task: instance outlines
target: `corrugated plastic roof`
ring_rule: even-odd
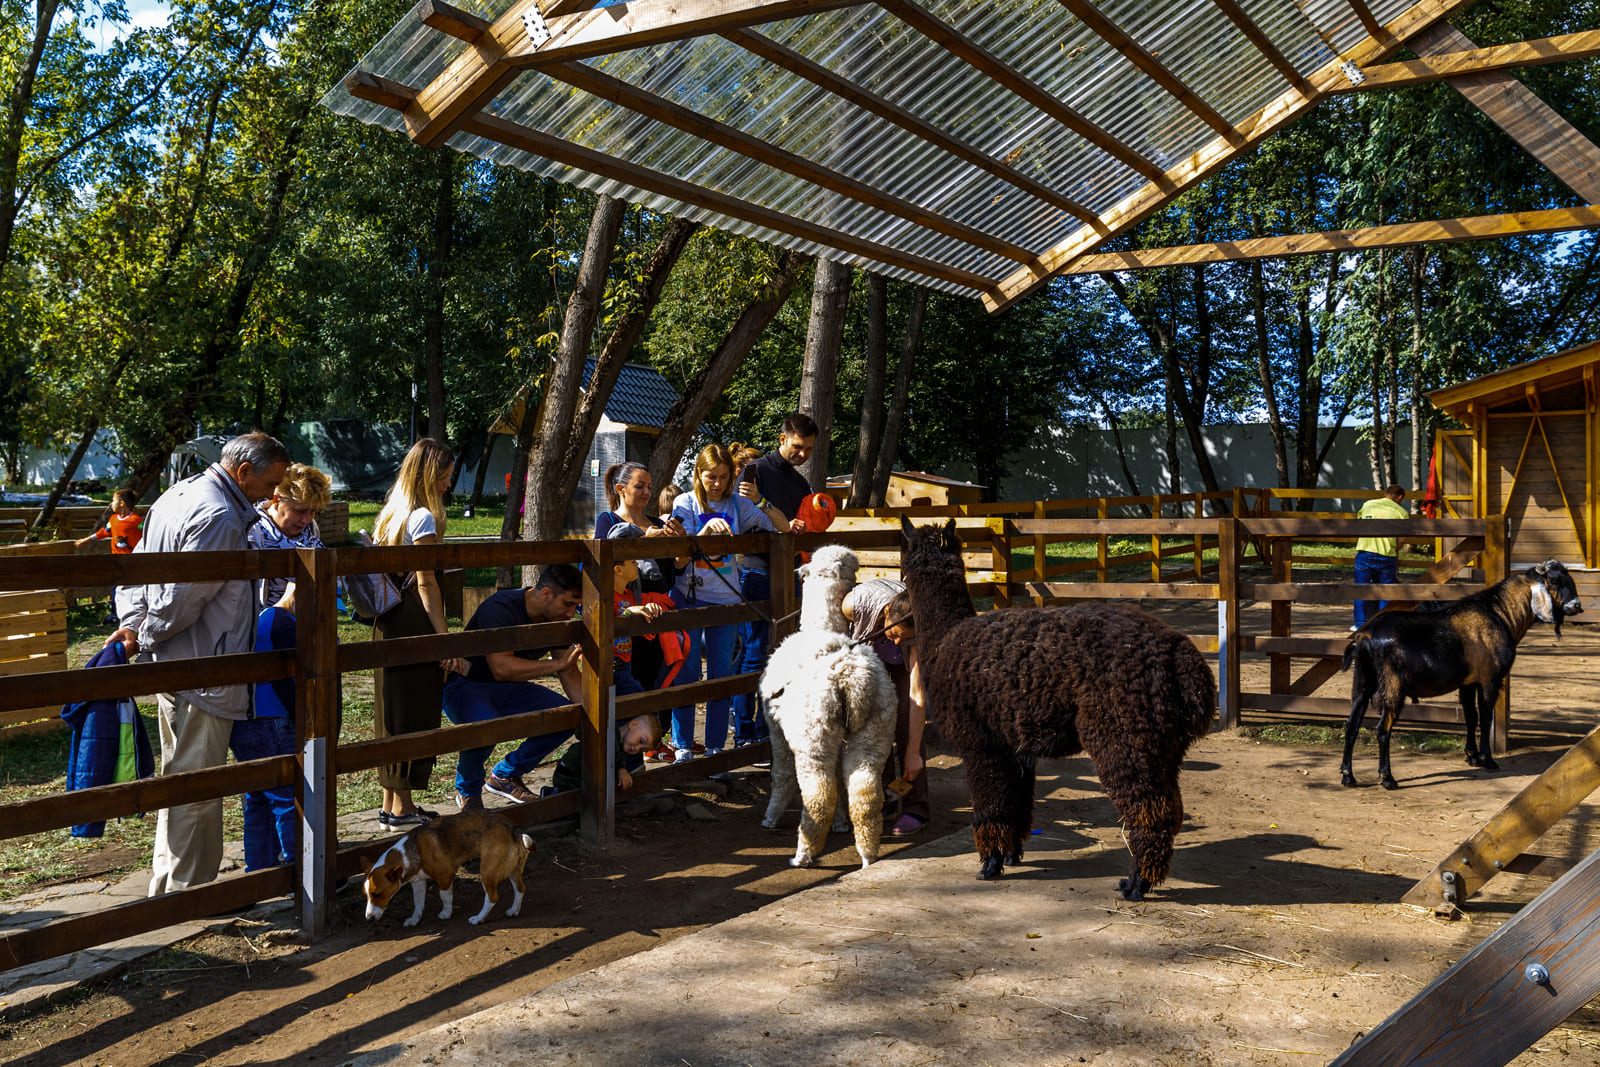
[[[335,111],[480,156],[762,240],[1004,305],[1310,106],[1327,91],[1346,57],[1366,62],[1396,49],[1400,39],[1463,4],[1458,0],[1371,0],[1370,13],[1395,31],[1375,43],[1351,0],[887,0],[845,7],[837,0],[645,0],[541,20],[538,10],[581,10],[583,0],[466,0],[457,8],[421,0],[323,101]],[[697,20],[693,32],[636,28]],[[1260,31],[1254,44],[1239,19]],[[540,25],[555,36],[536,45]],[[599,41],[576,59],[579,42]]]

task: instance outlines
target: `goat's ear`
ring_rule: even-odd
[[[901,525],[901,529],[903,536],[909,539],[915,535],[916,529],[906,516],[902,515],[900,519]]]
[[[1553,560],[1548,560],[1544,562],[1537,564],[1531,568],[1532,573],[1541,578],[1546,577],[1548,573],[1550,564],[1557,562]]]

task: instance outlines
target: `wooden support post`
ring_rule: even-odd
[[[1103,534],[1098,537],[1097,544],[1096,569],[1097,582],[1103,584],[1107,582],[1108,564],[1108,537]],[[1100,497],[1097,502],[1097,518],[1103,521],[1108,518],[1108,507],[1105,497]]]
[[[993,573],[994,597],[994,608],[999,609],[1012,607],[1010,592],[1010,565],[1011,539],[1016,530],[1009,519],[992,518],[985,521],[988,529],[991,551],[991,569]]]
[[[1480,1067],[1507,1063],[1600,992],[1600,850],[1590,855],[1335,1061],[1333,1067],[1374,1067],[1393,1064],[1471,1064]]]
[[[1161,581],[1161,540],[1159,535],[1152,533],[1150,543],[1150,581],[1158,585]],[[1152,495],[1148,506],[1151,518],[1156,519],[1161,518],[1161,498],[1157,495]]]
[[[1218,582],[1220,598],[1218,602],[1218,641],[1219,725],[1221,729],[1236,729],[1240,724],[1240,624],[1239,577],[1241,550],[1240,542],[1241,526],[1236,514],[1219,520]]]
[[[1268,540],[1274,583],[1292,583],[1292,561],[1293,543],[1291,538],[1274,538]],[[1269,691],[1273,694],[1287,694],[1291,681],[1291,658],[1284,654],[1273,654],[1270,659],[1270,678]],[[1291,635],[1292,623],[1292,601],[1274,599],[1271,603],[1271,637],[1287,637]]]
[[[1595,728],[1529,784],[1402,898],[1407,903],[1447,913],[1478,892],[1491,877],[1506,869],[1558,821],[1600,786],[1600,727]],[[1451,876],[1448,900],[1444,878],[1447,873]]]
[[[1485,518],[1485,547],[1482,556],[1485,586],[1491,586],[1509,576],[1509,561],[1507,545],[1507,520],[1503,514],[1492,514]],[[1494,711],[1490,745],[1492,755],[1503,755],[1509,750],[1509,715],[1511,679],[1509,674],[1504,678]]]
[[[1034,565],[1033,569],[1034,579],[1041,584],[1048,582],[1047,565],[1047,541],[1045,535],[1034,536],[1033,543]],[[1046,520],[1047,514],[1044,500],[1033,501],[1033,517],[1037,520]],[[1033,598],[1036,607],[1043,606],[1046,600],[1042,595]]]
[[[328,935],[335,889],[337,790],[335,751],[339,718],[339,677],[337,662],[336,552],[326,549],[296,549],[295,554],[296,609],[295,694],[300,776],[296,785],[301,837],[296,900],[301,932],[314,942]]]
[[[582,590],[583,648],[582,696],[583,714],[579,721],[578,739],[583,746],[579,830],[584,841],[608,849],[614,838],[615,793],[614,746],[614,683],[615,627],[613,542],[606,540],[585,541]]]
[[[796,553],[792,534],[780,533],[772,536],[769,557],[769,613],[773,623],[770,632],[768,648],[774,648],[783,638],[798,630],[798,619],[792,617],[798,609],[798,598],[796,592]]]
[[[1204,576],[1203,556],[1204,552],[1204,535],[1196,531],[1193,540],[1193,576],[1195,582],[1203,582]],[[1204,493],[1197,492],[1194,496],[1193,507],[1193,518],[1198,521],[1204,517]]]

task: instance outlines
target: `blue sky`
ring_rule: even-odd
[[[129,14],[129,24],[102,23],[89,32],[92,38],[98,38],[101,48],[113,40],[121,37],[132,29],[153,27],[165,24],[169,16],[169,5],[163,0],[127,0],[126,6]]]

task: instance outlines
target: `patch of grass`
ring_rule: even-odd
[[[1286,745],[1343,748],[1344,726],[1312,724],[1281,723],[1241,727],[1239,735],[1265,742]],[[1417,731],[1396,731],[1391,736],[1391,746],[1394,750],[1434,753],[1458,753],[1464,751],[1464,737],[1453,734]],[[1372,729],[1363,726],[1357,734],[1357,746],[1361,748],[1376,748],[1376,736]]]

